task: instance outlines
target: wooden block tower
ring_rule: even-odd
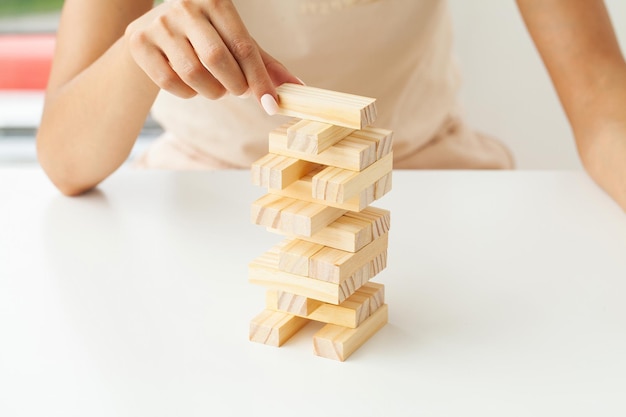
[[[368,206],[391,190],[392,169],[392,131],[370,127],[376,116],[375,99],[293,84],[284,84],[277,89],[279,100],[279,114],[296,118],[269,133],[269,153],[252,165],[253,184],[268,188],[268,193],[252,203],[252,222],[287,237],[281,243],[251,262],[249,266],[249,282],[267,287],[265,310],[251,320],[249,340],[279,347],[311,320],[327,323],[313,337],[315,355],[343,361],[387,323],[387,306],[384,302],[384,285],[369,281],[386,267],[390,211]]]

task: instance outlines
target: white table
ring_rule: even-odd
[[[393,192],[375,204],[392,212],[388,268],[375,279],[385,284],[391,322],[344,363],[313,356],[311,337],[318,327],[310,325],[280,349],[248,342],[248,321],[264,307],[264,289],[247,283],[247,263],[281,238],[249,223],[249,204],[264,191],[249,184],[249,172],[194,173],[121,171],[112,176],[97,191],[76,199],[61,196],[38,169],[1,169],[0,180],[0,416],[217,416],[240,415],[304,416],[624,416],[626,406],[626,215],[581,172],[395,172]]]

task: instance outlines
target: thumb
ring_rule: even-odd
[[[299,78],[294,75],[281,63],[266,52],[260,48],[261,57],[264,63],[269,76],[275,86],[279,86],[285,83],[291,83],[305,85]]]

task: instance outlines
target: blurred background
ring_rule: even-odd
[[[40,116],[42,99],[41,83],[45,85],[45,80],[49,51],[53,46],[53,35],[56,30],[59,10],[63,0],[0,0],[0,164],[13,163],[32,163],[34,155],[34,132]],[[39,74],[20,74],[23,67],[40,67]],[[21,36],[33,37],[29,41],[37,46],[25,45]]]
[[[460,100],[467,119],[476,129],[500,138],[512,149],[519,169],[581,169],[570,130],[545,70],[519,16],[514,0],[485,0],[477,1],[449,0],[456,35],[455,50],[464,80]],[[45,82],[62,0],[0,0],[0,164],[36,164],[34,137],[41,113]],[[623,49],[626,44],[626,3],[622,0],[605,0]],[[159,127],[149,118],[130,158],[147,146],[160,132]]]
[[[35,135],[43,107],[43,91],[46,85],[52,52],[63,0],[0,0],[0,166],[12,164],[36,164]],[[161,131],[159,126],[149,117],[131,155],[131,159],[144,149]]]

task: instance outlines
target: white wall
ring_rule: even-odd
[[[575,148],[571,132],[547,74],[521,19],[514,0],[449,0],[456,32],[456,50],[464,81],[461,97],[467,119],[475,128],[494,135],[506,143],[514,152],[519,169],[580,169],[580,164]],[[626,0],[606,0],[623,51],[626,51]]]

